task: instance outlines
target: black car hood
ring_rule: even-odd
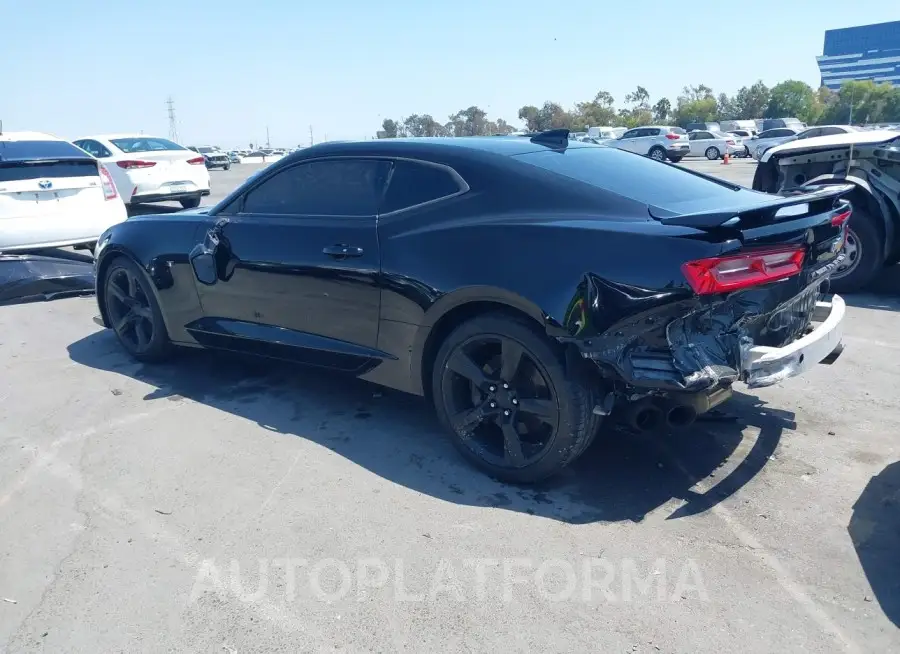
[[[75,254],[61,252],[59,256],[28,254],[0,254],[0,306],[92,294],[95,290],[94,283],[95,279],[92,260],[88,257],[82,258]]]

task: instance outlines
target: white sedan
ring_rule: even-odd
[[[107,169],[98,161],[71,143],[48,134],[33,132],[5,132],[0,135],[0,252],[71,246],[91,246],[107,228],[127,219],[126,208]]]
[[[210,177],[203,156],[165,138],[136,134],[117,134],[82,137],[72,142],[101,161],[109,170],[124,201],[131,205],[150,202],[177,201],[185,208],[193,208],[199,206],[202,197],[210,195]]]

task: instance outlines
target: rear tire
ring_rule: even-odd
[[[648,154],[650,158],[656,161],[664,162],[666,159],[666,152],[662,147],[656,146],[651,148]]]
[[[849,260],[844,268],[837,271],[831,277],[830,289],[837,293],[850,293],[862,290],[867,284],[871,282],[884,266],[884,250],[881,233],[876,222],[879,218],[871,216],[867,211],[854,207],[848,226],[848,233],[845,254]]]
[[[559,473],[586,450],[598,430],[601,418],[593,413],[594,397],[589,386],[567,374],[563,353],[524,318],[493,313],[474,317],[458,326],[443,342],[436,356],[431,382],[432,395],[439,420],[448,432],[454,445],[470,463],[496,479],[512,483],[535,483]]]
[[[720,158],[721,154],[717,147],[711,146],[705,151],[705,155],[708,160],[716,160]]]
[[[152,282],[144,271],[131,260],[123,256],[117,256],[106,269],[99,287],[109,321],[119,342],[132,357],[141,362],[153,362],[165,359],[171,352],[171,346],[160,307],[152,290]]]
[[[195,208],[199,206],[201,202],[201,198],[197,197],[193,198],[184,199],[180,201],[181,206],[185,209],[190,209]]]

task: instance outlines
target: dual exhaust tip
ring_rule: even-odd
[[[626,407],[625,422],[635,430],[646,432],[657,431],[663,428],[674,430],[681,430],[690,427],[695,421],[698,415],[697,410],[691,405],[677,402],[650,398],[645,398],[631,403]]]
[[[628,404],[624,408],[624,421],[634,430],[646,432],[660,430],[664,428],[668,430],[683,430],[689,428],[696,420],[698,416],[709,411],[732,397],[733,391],[729,386],[707,393],[684,394],[673,397],[646,397]]]

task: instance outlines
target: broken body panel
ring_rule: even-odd
[[[900,240],[897,235],[900,218],[900,132],[879,130],[868,132],[860,132],[793,142],[772,149],[763,156],[754,174],[753,189],[767,193],[787,193],[812,185],[853,183],[855,203],[878,221],[883,237],[881,257],[889,263],[896,261],[900,255]]]
[[[51,251],[40,254],[0,254],[0,306],[93,294],[95,281],[92,262],[89,257],[82,258],[77,255]]]

